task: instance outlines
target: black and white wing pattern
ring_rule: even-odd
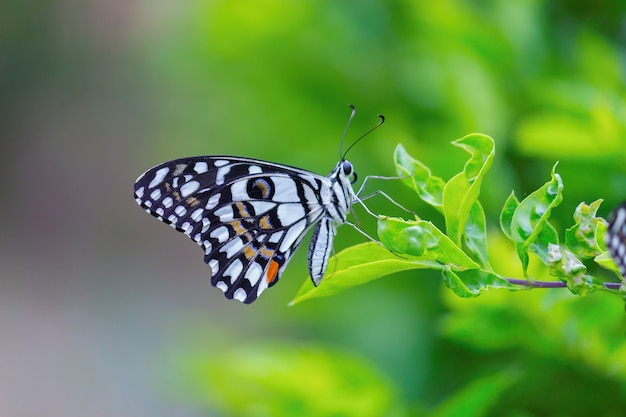
[[[609,223],[606,235],[606,242],[607,248],[615,263],[618,267],[623,278],[626,278],[626,201],[617,207],[611,214],[609,218]]]
[[[330,175],[326,177],[293,167],[248,158],[225,156],[202,156],[174,160],[156,166],[141,175],[135,182],[134,195],[137,203],[150,214],[188,236],[204,250],[206,262],[210,268],[212,285],[222,290],[228,299],[236,299],[244,303],[252,303],[264,290],[277,282],[296,249],[309,229],[317,224],[308,253],[309,273],[315,285],[319,284],[325,272],[337,226],[345,222],[352,203],[353,193],[351,178],[355,177],[351,164],[344,160],[340,161]]]

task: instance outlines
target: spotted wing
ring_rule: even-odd
[[[610,217],[609,224],[606,236],[606,242],[607,248],[615,263],[619,268],[621,275],[626,278],[626,202],[618,206],[613,212]]]
[[[161,164],[149,170],[137,179],[134,188],[135,199],[147,212],[185,234],[204,249],[206,263],[211,267],[211,283],[224,292],[227,298],[250,304],[267,288],[276,283],[294,252],[311,226],[317,222],[324,213],[320,194],[328,186],[328,179],[300,169],[252,159],[221,156],[207,156],[180,159]]]

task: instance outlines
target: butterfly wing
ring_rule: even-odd
[[[626,277],[626,203],[622,203],[611,214],[606,236],[606,242],[607,248],[615,263],[619,268],[622,277]]]
[[[276,283],[306,233],[324,214],[321,194],[324,187],[329,187],[328,178],[292,167],[252,159],[222,156],[206,156],[179,159],[159,165],[149,170],[137,179],[134,188],[136,200],[147,212],[185,234],[204,249],[206,263],[211,267],[211,283],[224,292],[227,298],[250,304],[267,288]]]

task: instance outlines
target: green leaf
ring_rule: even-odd
[[[483,377],[473,381],[468,385],[447,399],[428,415],[432,417],[456,417],[460,416],[471,417],[478,417],[493,414],[489,412],[490,407],[498,400],[505,390],[518,380],[519,375],[514,372],[506,371]]]
[[[500,223],[501,229],[505,235],[512,239],[512,221],[515,210],[519,207],[519,203],[520,204],[515,195],[512,191],[505,203],[501,212],[500,219]]]
[[[484,212],[482,206],[479,201],[476,201],[472,207],[466,224],[464,234],[464,242],[468,250],[483,268],[491,270],[488,258],[486,221]]]
[[[608,252],[604,252],[594,258],[594,262],[595,262],[600,266],[615,273],[618,277],[622,280],[621,274],[619,268],[615,263],[611,256]]]
[[[418,261],[435,261],[457,270],[478,268],[479,266],[442,232],[429,221],[421,220],[409,221],[397,218],[381,218],[378,223],[378,233],[382,243],[394,253],[410,256],[409,260]]]
[[[369,242],[348,248],[340,252],[330,260],[326,275],[319,286],[315,287],[310,279],[306,279],[298,292],[289,305],[293,305],[308,299],[333,295],[354,286],[363,284],[378,278],[401,271],[413,269],[441,269],[440,265],[431,260],[408,259],[395,255],[375,242]]]
[[[595,215],[603,200],[599,199],[588,205],[583,202],[578,205],[574,214],[575,225],[565,231],[565,243],[568,249],[573,252],[576,256],[583,258],[589,258],[596,257],[604,251],[600,245],[604,245],[604,234],[606,230],[606,224],[604,219]]]
[[[471,134],[453,142],[453,144],[462,148],[471,155],[464,167],[463,171],[451,178],[444,187],[443,194],[443,210],[445,218],[447,234],[457,245],[461,244],[465,225],[471,209],[478,197],[482,180],[489,169],[493,160],[495,152],[495,143],[491,137],[480,134]]]
[[[544,264],[548,265],[549,261],[548,246],[552,244],[558,245],[558,236],[555,229],[548,221],[552,209],[560,204],[562,200],[563,183],[560,177],[556,172],[556,163],[552,169],[551,180],[520,202],[511,219],[511,239],[515,242],[518,255],[522,263],[524,273],[526,277],[529,259],[529,250],[538,256]]]
[[[432,175],[430,169],[419,161],[410,156],[402,145],[398,144],[394,153],[394,161],[396,166],[396,170],[399,176],[410,176],[401,181],[415,191],[421,199],[425,202],[441,211],[442,207],[442,199],[445,182],[440,178]]]
[[[580,295],[585,295],[595,290],[597,286],[594,282],[594,278],[586,274],[587,268],[573,253],[566,249],[554,244],[548,244],[548,266],[550,275],[555,276],[568,284],[568,287],[572,293]],[[597,283],[601,286],[603,284]]]
[[[477,269],[459,270],[455,271],[451,269],[444,269],[442,272],[445,284],[449,288],[459,297],[464,298],[476,297],[482,292],[490,288],[520,289],[521,288],[513,285],[493,272]]]

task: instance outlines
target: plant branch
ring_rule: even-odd
[[[510,284],[536,288],[560,288],[567,287],[567,283],[559,281],[534,281],[519,279],[509,278],[505,278]],[[614,282],[603,282],[604,286],[608,289],[619,289],[622,284]]]

